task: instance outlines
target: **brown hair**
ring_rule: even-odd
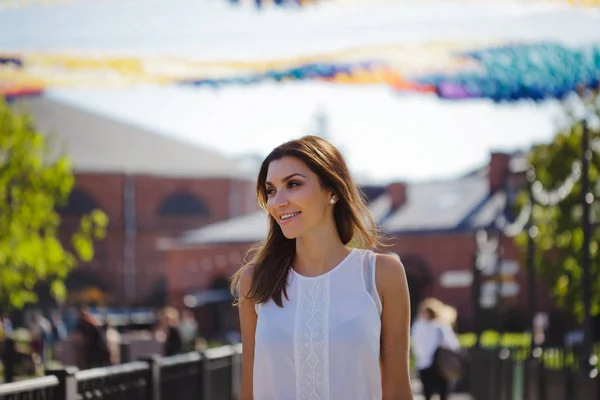
[[[351,177],[344,158],[337,148],[326,140],[316,136],[306,136],[285,143],[272,150],[262,163],[258,176],[256,189],[259,205],[266,210],[267,198],[265,183],[269,166],[271,162],[287,156],[294,157],[305,163],[307,167],[319,177],[321,186],[335,193],[338,197],[334,210],[334,219],[340,239],[345,245],[361,248],[374,248],[380,245],[379,236],[376,225],[369,212],[363,195]],[[237,297],[236,304],[241,300],[237,296],[239,281],[242,272],[247,268],[252,268],[252,285],[246,298],[257,303],[263,303],[272,299],[279,307],[283,307],[282,296],[287,297],[286,287],[288,273],[292,267],[296,252],[295,239],[287,239],[283,234],[277,221],[269,215],[269,231],[265,240],[253,246],[247,254],[247,261],[233,277],[231,287],[232,293]]]
[[[435,298],[430,297],[423,300],[419,306],[420,310],[425,312],[431,320],[438,319],[441,311],[444,306],[443,302]]]

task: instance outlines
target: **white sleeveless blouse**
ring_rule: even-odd
[[[380,365],[381,303],[375,284],[375,253],[368,250],[354,249],[333,270],[316,277],[304,277],[292,269],[288,277],[287,293],[290,300],[283,299],[283,308],[278,307],[273,301],[257,305],[258,318],[256,327],[253,386],[254,400],[382,400]]]

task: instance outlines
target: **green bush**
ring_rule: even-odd
[[[488,348],[499,346],[511,348],[518,347],[529,347],[531,340],[531,335],[528,333],[507,333],[500,335],[499,332],[489,330],[483,332],[480,339],[481,347]],[[464,348],[470,348],[474,346],[476,342],[476,333],[465,333],[458,335],[460,344]]]

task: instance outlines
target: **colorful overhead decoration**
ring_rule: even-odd
[[[253,4],[258,8],[262,8],[266,6],[293,6],[300,7],[319,3],[319,0],[224,0],[227,2],[232,4],[249,3]],[[600,0],[537,0],[537,2],[542,3],[542,2],[558,4],[567,4],[576,7],[600,7]],[[360,1],[365,2],[370,0],[338,0],[339,3],[348,3],[350,2],[355,3]],[[532,3],[532,0],[520,0],[523,2]]]
[[[439,71],[441,66],[447,71],[457,71],[465,68],[471,61],[451,56],[454,51],[465,51],[471,48],[468,44],[455,42],[432,42],[423,44],[412,44],[371,46],[329,53],[316,54],[308,56],[262,61],[203,61],[173,57],[130,57],[99,54],[86,54],[35,52],[0,54],[0,82],[23,87],[119,87],[143,84],[189,84],[216,88],[233,84],[248,84],[269,80],[282,81],[315,79],[348,84],[387,84],[399,88],[421,86],[407,81],[403,77]]]
[[[30,86],[10,84],[11,83],[4,83],[0,80],[0,97],[2,97],[9,101],[22,97],[39,95],[44,91],[43,87]]]
[[[399,90],[409,90],[423,92],[434,92],[434,88],[430,85],[411,82],[405,79],[395,70],[381,63],[357,63],[353,64],[345,63],[309,63],[289,68],[273,69],[263,72],[217,79],[184,80],[178,83],[184,85],[205,86],[217,88],[226,85],[245,85],[268,81],[282,82],[300,80],[315,80],[329,82],[351,84],[387,84]]]
[[[35,7],[44,6],[63,5],[74,4],[81,0],[0,0],[0,11],[7,9],[9,10],[27,7]],[[246,3],[254,5],[259,8],[275,6],[292,6],[299,7],[323,3],[323,0],[221,0],[234,5]],[[533,2],[543,3],[566,4],[576,7],[600,7],[600,0],[519,0],[530,4]],[[336,2],[342,4],[348,3],[369,2],[373,0],[327,0],[327,3]]]
[[[293,6],[300,7],[320,3],[320,0],[224,0],[227,2],[232,4],[251,3],[260,9],[266,6]],[[576,7],[587,7],[592,8],[600,6],[600,0],[519,0],[522,2],[527,2],[529,5],[533,2],[543,3],[566,4]],[[337,0],[338,3],[347,3],[366,2],[370,0]],[[327,1],[331,3],[331,0]]]
[[[474,50],[466,52],[458,56],[477,61],[479,67],[471,71],[462,71],[452,74],[440,74],[414,78],[419,84],[435,86],[437,95],[443,98],[455,99],[470,98],[487,98],[497,101],[513,101],[522,99],[543,100],[550,98],[560,99],[579,88],[597,88],[600,81],[600,46],[596,45],[578,49],[572,49],[553,43],[540,43],[542,44],[508,45]]]
[[[543,100],[549,98],[561,98],[579,88],[597,88],[600,81],[600,44],[571,49],[556,43],[542,43],[486,46],[451,42],[374,46],[340,52],[288,59],[250,62],[222,61],[200,61],[169,57],[116,57],[97,55],[48,54],[44,53],[0,54],[0,95],[7,97],[40,93],[45,87],[84,86],[116,87],[144,84],[181,85],[202,88],[219,88],[234,85],[251,85],[263,82],[317,81],[339,84],[370,85],[387,85],[399,93],[406,92],[433,93],[445,99],[462,99],[485,98],[497,101],[513,101],[522,99]]]
[[[232,4],[236,4],[248,2],[252,2],[257,8],[261,8],[268,5],[279,6],[292,6],[301,7],[310,4],[318,3],[318,0],[228,0],[226,1]]]

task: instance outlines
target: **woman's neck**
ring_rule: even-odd
[[[294,268],[298,273],[308,276],[317,276],[328,272],[341,262],[349,253],[350,249],[343,244],[337,234],[324,237],[296,238],[296,258],[294,264]]]

